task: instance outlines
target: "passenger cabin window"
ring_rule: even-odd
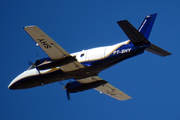
[[[84,56],[84,53],[83,53],[79,56],[82,57]]]

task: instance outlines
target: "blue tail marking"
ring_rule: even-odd
[[[148,39],[153,25],[157,15],[157,13],[153,14],[146,16],[144,20],[138,30],[146,39]]]

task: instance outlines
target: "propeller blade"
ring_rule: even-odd
[[[33,64],[37,67],[39,65],[41,61],[40,60],[35,60],[37,61]]]
[[[68,100],[70,100],[70,96],[68,91],[66,90]]]
[[[64,88],[65,84],[61,81],[58,83],[61,84]]]
[[[33,62],[32,61],[28,61],[29,66],[30,65],[33,65]]]

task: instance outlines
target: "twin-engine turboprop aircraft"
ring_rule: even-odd
[[[172,54],[156,46],[148,41],[149,36],[154,22],[157,14],[153,14],[145,17],[145,18],[138,30],[133,27],[127,20],[119,21],[117,23],[123,30],[130,40],[125,41],[114,45],[95,48],[90,49],[70,54],[61,47],[53,40],[41,30],[36,26],[28,26],[24,27],[24,29],[44,51],[49,57],[42,59],[37,60],[34,64],[30,66],[30,68],[22,73],[18,76],[9,84],[8,89],[23,89],[30,88],[47,84],[59,81],[70,79],[74,79],[75,81],[67,83],[63,88],[66,89],[67,95],[69,100],[69,93],[74,93],[87,90],[93,88],[98,91],[114,98],[118,100],[126,100],[132,98],[126,94],[108,83],[108,82],[97,76],[101,71],[110,67],[124,60],[140,54],[144,52],[144,50],[151,52],[158,55],[163,56],[171,55]]]

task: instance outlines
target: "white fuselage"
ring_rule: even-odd
[[[128,44],[129,42],[129,40],[122,42],[114,45],[101,47],[94,48],[86,50],[83,50],[79,52],[73,53],[70,55],[75,56],[76,56],[76,59],[80,62],[93,61],[103,59],[109,56],[114,53],[115,54],[114,52],[116,51],[116,49],[125,44]],[[120,53],[115,53],[117,54],[118,54]]]
[[[131,51],[131,48],[121,49],[123,50],[116,50],[119,48],[123,45],[129,44],[130,40],[128,40],[111,46],[107,46],[94,48],[86,50],[83,50],[79,52],[73,53],[72,52],[71,56],[75,56],[78,62],[82,63],[84,62],[88,62],[102,60],[110,56],[111,55],[116,56],[114,55],[123,54]],[[37,70],[36,68],[30,69],[29,69],[25,71],[19,75],[9,84],[8,88],[15,84],[19,84],[19,81],[25,78],[27,78],[33,76],[37,76],[45,74],[61,69],[61,66],[57,66],[56,68],[52,68],[44,70]],[[57,79],[54,81],[64,80],[61,78],[56,77],[53,79]],[[40,85],[39,84],[40,83],[36,83],[39,85],[34,85],[36,86]]]

